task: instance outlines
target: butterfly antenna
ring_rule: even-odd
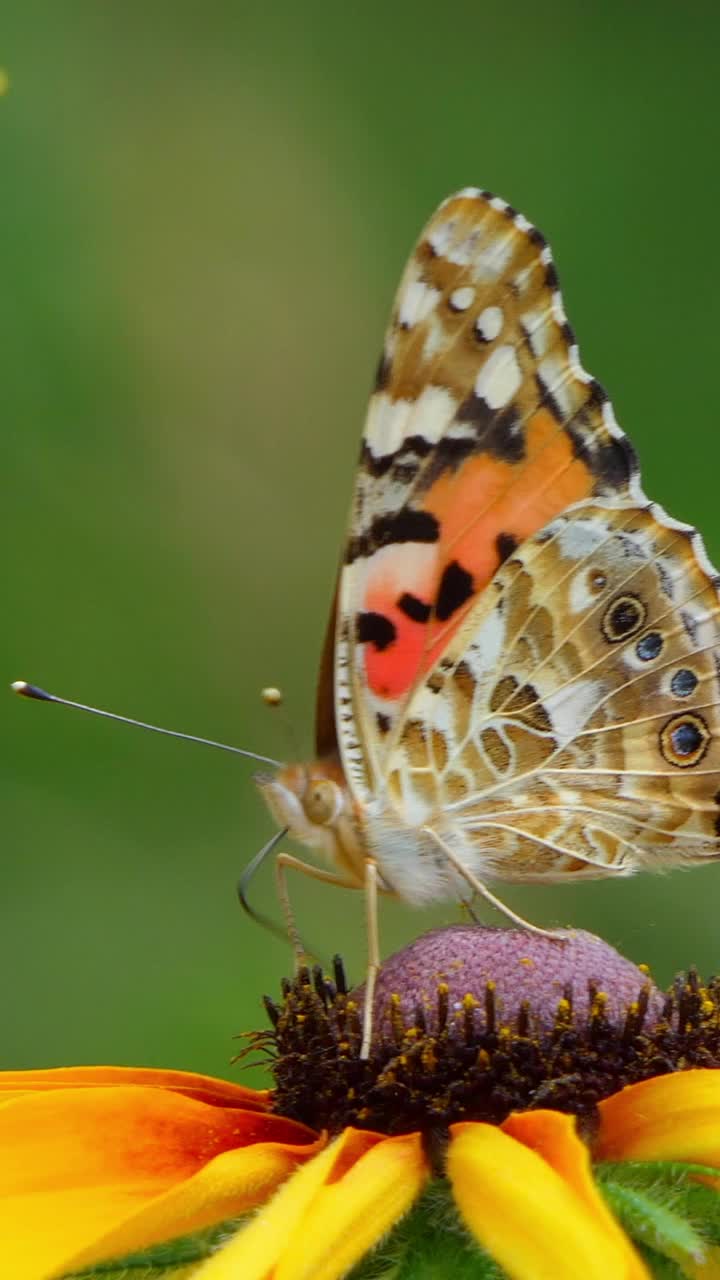
[[[54,703],[86,712],[95,715],[168,736],[205,745],[222,750],[275,767],[282,767],[282,762],[250,751],[195,735],[175,731],[57,696],[25,681],[14,681],[11,686],[12,690],[21,696],[41,701]]]

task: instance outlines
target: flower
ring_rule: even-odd
[[[277,1087],[265,1093],[190,1073],[109,1067],[0,1074],[0,1274],[18,1280],[146,1274],[218,1280],[331,1280],[337,1278],[426,1274],[538,1280],[645,1280],[652,1275],[720,1278],[720,981],[703,986],[692,972],[663,997],[646,976],[599,940],[576,933],[565,942],[511,931],[460,926],[427,934],[386,963],[377,985],[371,1059],[359,1058],[362,991],[348,993],[341,965],[333,980],[304,970],[283,987],[282,1002],[267,1002],[273,1029],[249,1035],[246,1051],[268,1056]]]

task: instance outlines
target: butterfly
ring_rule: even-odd
[[[346,541],[320,668],[315,759],[257,779],[279,827],[327,860],[330,871],[278,854],[278,884],[293,933],[284,872],[294,866],[335,884],[366,889],[369,947],[364,1053],[369,1049],[371,988],[379,959],[376,901],[378,890],[417,905],[482,895],[526,928],[534,928],[493,897],[484,880],[565,882],[696,863],[720,856],[720,585],[698,534],[643,496],[634,449],[619,427],[604,389],[583,369],[565,312],[549,247],[541,234],[506,202],[482,190],[466,189],[446,200],[431,218],[410,257],[395,300],[364,428]]]

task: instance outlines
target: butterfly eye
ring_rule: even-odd
[[[602,631],[605,638],[609,643],[616,643],[628,639],[639,631],[644,624],[647,612],[646,607],[638,597],[630,594],[626,594],[615,599],[607,608],[602,618]]]
[[[342,793],[340,787],[334,782],[330,780],[318,780],[311,783],[303,799],[303,807],[308,820],[317,825],[328,825],[334,821],[339,814],[342,804]]]

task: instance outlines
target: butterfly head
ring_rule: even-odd
[[[256,773],[254,780],[277,823],[288,830],[291,836],[307,846],[322,852],[334,863],[346,863],[348,846],[357,845],[351,796],[341,767],[336,760],[325,760],[307,764],[293,764],[282,767],[276,774]]]

